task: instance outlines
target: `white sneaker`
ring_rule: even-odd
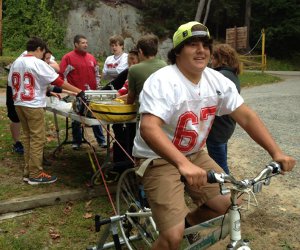
[[[79,150],[80,149],[80,145],[75,143],[73,144],[72,145],[73,150]]]

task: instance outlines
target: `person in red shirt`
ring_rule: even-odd
[[[96,60],[94,56],[87,52],[88,45],[88,41],[86,37],[82,35],[76,35],[74,38],[74,50],[64,55],[61,61],[59,74],[63,79],[67,79],[68,82],[84,91],[85,90],[97,90],[97,84],[99,81],[99,67]],[[82,142],[82,135],[81,126],[80,122],[72,121],[73,149],[78,150]],[[92,127],[96,139],[100,147],[106,148],[107,146],[103,133],[102,128],[99,124]]]

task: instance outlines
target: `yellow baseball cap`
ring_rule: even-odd
[[[191,37],[206,37],[210,38],[210,34],[208,28],[204,25],[198,22],[194,21],[190,22],[189,22],[180,26],[174,34],[173,37],[173,48],[175,48],[182,43],[182,42]],[[197,30],[193,31],[192,32],[192,27],[196,26],[194,25],[199,25],[199,29],[197,26]]]

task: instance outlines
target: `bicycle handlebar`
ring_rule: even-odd
[[[240,188],[247,188],[254,185],[255,183],[260,182],[264,180],[268,180],[271,176],[271,173],[275,175],[280,173],[281,171],[281,167],[279,163],[275,162],[270,162],[255,178],[248,180],[250,179],[246,179],[238,181],[232,176],[233,175],[222,173],[217,173],[212,170],[210,170],[207,174],[207,179],[208,183],[219,183],[221,184],[226,183],[230,183]],[[264,183],[267,184],[269,183]]]

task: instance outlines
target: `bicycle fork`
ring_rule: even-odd
[[[227,250],[251,250],[250,246],[249,245],[249,241],[245,239],[243,240],[242,241],[241,232],[241,226],[240,228],[241,222],[241,218],[240,214],[239,207],[237,204],[237,200],[238,192],[237,190],[231,190],[231,202],[232,204],[229,210],[229,220],[230,238],[230,242],[227,246]]]

